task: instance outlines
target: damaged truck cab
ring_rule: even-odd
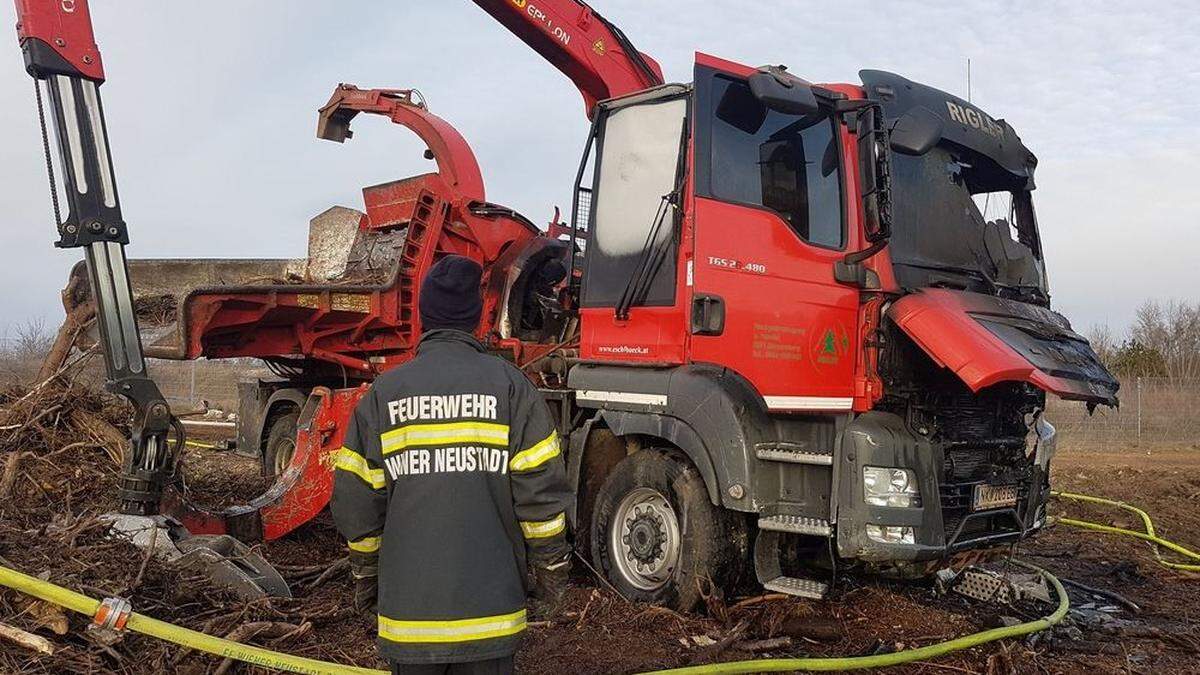
[[[563,424],[580,488],[580,520],[596,563],[619,589],[643,599],[691,604],[695,577],[738,569],[727,561],[753,560],[758,581],[771,590],[819,598],[827,589],[817,568],[850,564],[901,574],[921,574],[956,554],[1018,541],[1043,526],[1056,430],[1044,417],[1046,395],[1114,406],[1118,384],[1062,316],[1050,311],[1045,266],[1031,194],[1036,160],[1010,126],[955,96],[882,71],[862,71],[863,85],[812,85],[777,68],[752,68],[699,53],[693,85],[668,85],[599,104],[579,186],[575,239],[582,250],[580,356],[567,378],[584,425]],[[742,515],[710,514],[677,484],[693,472],[714,508]]]

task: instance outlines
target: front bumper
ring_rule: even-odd
[[[991,452],[985,447],[955,447],[930,442],[927,438],[912,433],[897,415],[876,411],[859,416],[849,424],[843,436],[835,479],[838,489],[836,533],[839,557],[870,562],[904,562],[934,560],[965,551],[986,548],[1020,540],[1044,526],[1049,489],[1048,472],[1055,441],[1054,427],[1039,421],[1040,440],[1037,454],[1019,466],[998,469],[989,463]],[[902,508],[873,506],[864,501],[862,477],[863,466],[908,468],[915,473],[922,497],[922,506]],[[973,504],[976,485],[1016,485],[1017,504],[1000,508],[974,509]],[[867,524],[913,527],[914,543],[883,543],[867,537]]]

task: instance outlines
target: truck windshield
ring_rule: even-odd
[[[892,155],[893,233],[889,248],[899,283],[908,288],[952,283],[955,277],[972,290],[1005,291],[1010,295],[1027,295],[1045,299],[1047,291],[1041,247],[1030,193],[1023,177],[1014,176],[985,156],[945,141],[922,157]]]

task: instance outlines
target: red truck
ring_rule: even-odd
[[[88,247],[67,311],[95,303],[110,368],[115,392],[153,386],[129,368],[145,355],[176,359],[257,357],[279,377],[242,384],[238,447],[259,454],[277,482],[253,503],[215,514],[195,508],[170,482],[169,422],[156,389],[138,399],[147,424],[137,426],[124,495],[129,511],[175,513],[192,531],[274,539],[314,517],[329,501],[331,453],[337,449],[351,409],[375,375],[408,359],[422,331],[414,303],[424,270],[446,253],[470,256],[484,264],[485,317],[477,337],[530,374],[556,415],[578,499],[572,520],[577,548],[626,596],[688,608],[697,602],[701,577],[730,582],[749,568],[766,589],[808,597],[823,597],[830,568],[858,567],[895,574],[923,574],[956,555],[974,555],[1027,537],[1044,525],[1056,431],[1043,416],[1047,394],[1095,405],[1115,405],[1118,384],[1064,317],[1052,311],[1032,194],[1036,161],[1011,126],[955,96],[883,71],[863,70],[858,84],[810,84],[780,67],[756,68],[697,53],[692,83],[670,84],[621,31],[579,0],[475,0],[478,4],[567,75],[580,88],[592,125],[578,169],[570,218],[542,230],[521,215],[486,198],[480,169],[465,139],[407,91],[339,87],[320,114],[319,137],[343,142],[357,113],[383,114],[421,136],[438,171],[363,189],[364,211],[335,207],[314,218],[305,260],[123,260],[124,224],[104,219],[104,188],[112,181],[105,143],[80,142],[104,138],[98,106],[99,53],[54,45],[57,26],[26,20],[22,35],[31,72],[45,80],[63,153],[72,212],[60,225],[64,245]],[[29,12],[53,13],[59,4],[17,0]]]

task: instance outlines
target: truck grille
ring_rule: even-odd
[[[976,539],[997,534],[1018,533],[1022,530],[1023,513],[1029,493],[1029,476],[1018,467],[998,466],[994,460],[994,449],[987,447],[960,447],[946,448],[943,460],[943,475],[939,485],[939,497],[947,546],[966,543]],[[1004,478],[995,478],[995,484],[1017,484],[1018,497],[1016,509],[999,509],[971,514],[975,486],[992,482],[995,474],[1002,474]]]

